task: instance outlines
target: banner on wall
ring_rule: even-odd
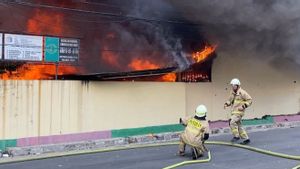
[[[21,35],[11,34],[4,34],[4,59],[7,60],[13,60],[34,61],[42,61],[43,59],[43,37],[41,36]]]

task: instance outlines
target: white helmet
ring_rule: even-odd
[[[232,85],[236,85],[240,86],[241,84],[239,80],[240,79],[235,78],[231,80],[230,84]]]
[[[196,114],[194,114],[198,117],[202,117],[206,116],[207,110],[206,106],[202,105],[199,105],[196,109]]]

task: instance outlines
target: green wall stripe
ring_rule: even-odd
[[[130,128],[126,129],[112,130],[112,138],[121,137],[127,137],[131,136],[144,135],[152,133],[158,134],[156,133],[172,132],[181,131],[185,128],[182,125],[178,124],[174,124],[172,125],[168,125],[154,126],[138,128]],[[267,116],[261,119],[248,119],[242,120],[242,124],[245,125],[256,125],[269,124],[273,124],[274,122],[274,120],[272,116]]]
[[[119,130],[112,130],[112,138],[120,137],[124,137],[140,135],[144,135],[154,133],[174,132],[178,131],[182,131],[184,128],[182,125],[178,124],[171,124],[173,125],[168,125],[154,126],[138,128],[121,129]]]
[[[242,120],[242,124],[245,125],[254,125],[269,124],[273,124],[274,122],[274,120],[272,116],[266,116],[260,119],[248,119]]]
[[[9,147],[16,147],[17,145],[17,139],[9,139],[7,140],[0,140],[0,150],[5,151],[6,148]]]

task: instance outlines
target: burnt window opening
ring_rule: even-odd
[[[212,67],[213,61],[216,56],[217,55],[213,54],[215,56],[211,56],[212,58],[202,63],[197,63],[193,65],[191,65],[188,69],[184,71],[179,73],[178,80],[180,82],[211,82],[212,80]]]

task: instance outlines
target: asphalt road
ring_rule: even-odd
[[[177,151],[177,146],[160,146],[162,147],[144,148],[92,154],[55,158],[43,160],[23,162],[11,164],[0,165],[0,169],[158,169],[180,162],[191,159],[187,153],[187,157],[179,157],[175,155]],[[178,167],[184,169],[197,169],[201,168],[210,169],[291,169],[295,166],[300,164],[300,161],[290,160],[261,154],[247,150],[233,147],[214,145],[206,146],[211,150],[212,160],[208,163],[196,164]],[[300,135],[299,128],[290,128],[288,129],[279,129],[250,133],[249,135],[252,141],[250,145],[256,147],[292,155],[300,155]],[[231,135],[225,135],[212,137],[209,140],[228,141],[231,139]]]

